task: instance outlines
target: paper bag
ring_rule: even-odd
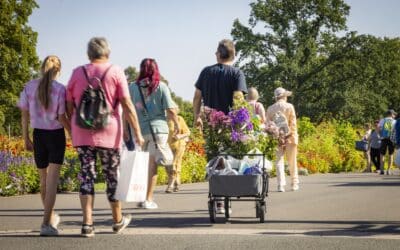
[[[115,197],[117,200],[127,202],[142,202],[146,200],[147,187],[148,181],[148,173],[149,153],[141,151],[128,151],[124,146],[121,152],[121,159],[120,170],[116,192]]]

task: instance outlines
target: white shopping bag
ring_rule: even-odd
[[[141,151],[128,151],[124,146],[121,151],[121,158],[120,171],[118,181],[115,197],[118,200],[126,202],[142,202],[146,200],[147,187],[148,181],[148,173],[149,153]]]
[[[260,154],[260,155],[261,156],[254,156],[250,157],[246,156],[242,159],[250,165],[255,165],[255,164],[259,165],[260,168],[264,167],[268,173],[269,172],[272,171],[272,162],[270,161],[265,157],[263,158],[261,155],[262,154],[264,154],[257,148],[256,148],[249,151],[248,154]]]

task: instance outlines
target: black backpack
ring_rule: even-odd
[[[107,126],[109,117],[111,113],[107,105],[105,93],[102,83],[106,74],[111,67],[111,66],[106,70],[101,78],[95,77],[89,78],[85,67],[81,66],[88,84],[87,87],[82,94],[81,99],[79,105],[76,109],[76,124],[80,127],[86,129],[99,130]],[[117,102],[116,102],[113,108],[115,109]],[[93,83],[97,83],[97,85]]]

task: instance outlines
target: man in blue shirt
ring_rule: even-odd
[[[225,39],[219,42],[216,54],[217,64],[212,65],[204,68],[201,73],[195,85],[196,89],[194,95],[193,102],[195,125],[198,127],[202,128],[202,121],[200,115],[202,101],[204,106],[224,112],[226,115],[233,104],[233,98],[234,94],[239,93],[242,95],[247,92],[247,88],[243,72],[239,69],[232,66],[233,61],[235,57],[235,47],[232,41],[227,39]]]
[[[204,68],[201,73],[195,85],[196,90],[195,91],[193,101],[194,116],[195,126],[202,129],[203,125],[201,118],[201,104],[207,107],[221,111],[227,114],[233,105],[233,97],[237,95],[242,95],[247,92],[247,88],[243,72],[239,69],[232,66],[233,61],[235,57],[235,48],[234,43],[230,40],[225,39],[219,42],[216,54],[217,64],[212,65]],[[219,201],[217,203],[217,213],[224,214],[225,211],[223,202]]]

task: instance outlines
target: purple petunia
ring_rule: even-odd
[[[241,134],[233,130],[232,129],[231,137],[232,141],[237,142],[240,140]]]
[[[233,126],[238,125],[245,123],[248,123],[250,119],[250,116],[248,110],[245,108],[239,108],[241,109],[229,112],[229,117],[231,118]]]

